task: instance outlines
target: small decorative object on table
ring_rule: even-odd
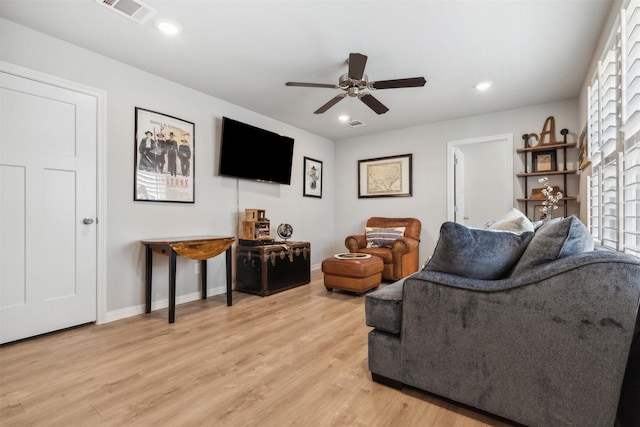
[[[545,186],[542,190],[542,194],[547,198],[542,203],[543,206],[539,209],[542,215],[542,220],[551,220],[553,211],[558,208],[557,203],[564,197],[561,191],[554,192],[554,188],[549,185],[547,176],[539,179],[539,182]]]
[[[286,244],[287,239],[291,238],[293,231],[293,227],[289,224],[285,224],[283,223],[278,226],[277,230],[277,234]]]
[[[334,258],[339,259],[349,260],[350,259],[366,259],[371,258],[371,254],[359,253],[340,253],[334,255]]]

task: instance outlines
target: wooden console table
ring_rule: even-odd
[[[175,323],[176,275],[176,261],[177,255],[192,259],[201,261],[201,285],[202,299],[207,299],[207,260],[225,252],[226,256],[226,286],[227,306],[232,306],[231,246],[236,239],[232,237],[222,236],[195,236],[191,237],[161,238],[142,240],[141,242],[146,248],[145,288],[146,296],[146,313],[151,313],[152,269],[153,252],[169,256],[169,312],[168,319],[169,323]]]

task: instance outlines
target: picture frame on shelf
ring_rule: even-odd
[[[313,159],[308,157],[304,157],[304,179],[303,196],[310,197],[322,198],[322,188],[323,166],[323,162],[319,160]]]
[[[534,173],[542,172],[546,172],[557,171],[557,163],[556,150],[547,150],[543,151],[532,152],[532,168]]]
[[[135,106],[135,121],[134,144],[135,149],[134,164],[134,201],[194,203],[195,171],[195,127],[194,123],[168,115]]]
[[[586,123],[579,137],[579,159],[578,163],[579,167],[579,170],[583,170],[591,163],[589,158],[588,135],[587,126]]]
[[[400,155],[368,159],[358,161],[358,198],[364,198],[389,197],[412,197],[412,154],[404,154]]]

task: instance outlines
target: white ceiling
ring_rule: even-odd
[[[0,0],[0,16],[251,110],[334,140],[466,116],[573,98],[578,96],[612,0],[431,0],[413,1],[391,0],[294,1],[146,0],[141,0],[159,13],[143,26],[90,0]],[[379,116],[356,98],[346,98],[321,116],[312,113],[342,90],[337,89],[286,87],[284,82],[291,81],[337,84],[339,76],[347,71],[346,59],[352,51],[369,56],[365,72],[372,81],[422,76],[427,79],[426,87],[380,90],[373,94],[391,110]],[[184,30],[179,36],[169,37],[158,32],[152,22],[157,18],[168,18],[179,23]],[[367,124],[356,129],[337,121],[342,113]],[[493,89],[480,94],[472,87],[481,80],[493,80]]]

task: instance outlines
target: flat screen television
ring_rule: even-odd
[[[294,142],[293,138],[284,136],[225,117],[223,117],[222,124],[220,153],[219,160],[219,175],[260,181],[290,185]]]

